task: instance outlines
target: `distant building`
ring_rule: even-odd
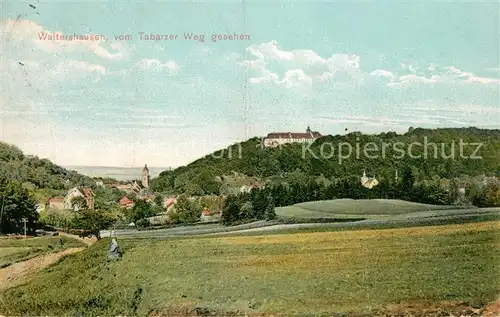
[[[379,184],[378,180],[374,177],[373,178],[369,178],[366,176],[366,172],[364,170],[363,175],[360,180],[363,187],[371,189]]]
[[[134,181],[130,186],[130,190],[137,194],[139,194],[143,188],[137,181]]]
[[[166,209],[166,213],[168,213],[173,210],[174,206],[177,202],[177,198],[173,197],[169,197],[171,198],[165,198],[164,201],[164,209]]]
[[[132,184],[123,184],[116,183],[112,184],[106,185],[107,188],[115,188],[122,191],[129,193],[133,191],[132,188]]]
[[[94,196],[95,196],[91,188],[85,187],[76,187],[70,190],[69,190],[64,199],[64,208],[69,210],[78,211],[78,206],[74,206],[72,201],[77,197],[83,197],[86,203],[87,207],[88,208],[92,210],[94,207]]]
[[[96,181],[95,183],[97,187],[105,187],[104,182],[102,181]]]
[[[148,192],[145,192],[143,195],[142,193],[138,195],[138,198],[142,199],[149,203],[154,203],[155,195],[152,194]]]
[[[203,222],[215,222],[219,221],[221,217],[220,213],[213,213],[209,210],[208,209],[204,209],[200,217],[200,221]]]
[[[120,207],[124,208],[129,209],[133,208],[135,204],[134,201],[133,201],[126,196],[125,196],[121,198],[119,202]]]
[[[46,204],[46,209],[50,209],[61,210],[65,209],[64,201],[64,197],[53,197],[49,199]]]
[[[311,131],[310,127],[307,128],[305,133],[295,132],[277,132],[269,133],[264,140],[264,147],[277,147],[284,144],[293,143],[311,143],[322,136],[319,132],[315,131]]]

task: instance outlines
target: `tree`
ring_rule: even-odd
[[[95,209],[99,209],[108,211],[118,209],[118,204],[119,200],[123,197],[123,193],[119,190],[115,188],[111,189],[100,187],[95,190],[94,207]]]
[[[75,211],[83,210],[87,208],[88,207],[87,204],[86,200],[81,196],[75,196],[71,201],[71,209]]]
[[[486,206],[491,207],[499,207],[500,205],[500,186],[497,184],[489,184],[485,190],[485,200]]]
[[[155,206],[156,205],[162,207],[163,205],[164,197],[162,195],[158,194],[157,194],[154,199]]]
[[[230,195],[225,200],[223,205],[221,219],[222,223],[228,225],[240,220],[239,216],[240,208],[239,202],[236,196],[234,195]]]
[[[172,216],[172,221],[175,223],[190,223],[199,221],[199,218],[201,214],[202,209],[200,203],[190,201],[185,195],[180,195],[177,199],[175,206],[175,212]]]
[[[271,195],[269,196],[268,197],[268,202],[267,206],[265,210],[265,214],[266,220],[272,220],[276,218],[275,205],[273,197]]]
[[[256,190],[251,192],[251,200],[253,208],[255,218],[260,219],[264,219],[265,217],[265,211],[267,204],[266,196],[263,190]]]
[[[147,218],[153,216],[154,212],[151,205],[147,202],[145,200],[139,199],[135,204],[131,211],[129,215],[129,220],[135,223],[136,222],[141,219]]]
[[[31,232],[35,230],[38,219],[38,214],[36,211],[36,205],[34,200],[27,190],[22,185],[22,183],[4,178],[0,178],[0,233],[20,233],[24,232],[24,226],[23,217],[27,220],[26,224],[28,232]]]
[[[240,212],[239,217],[241,219],[250,219],[255,217],[254,209],[251,201],[248,201],[242,204]]]
[[[92,235],[96,236],[99,241],[101,238],[100,234],[100,230],[103,230],[109,228],[113,221],[109,218],[102,211],[96,210],[91,210],[85,209],[78,212],[77,224],[80,228],[85,230]]]

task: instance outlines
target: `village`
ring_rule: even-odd
[[[162,211],[152,217],[147,218],[152,225],[158,225],[167,223],[171,218],[172,214],[175,210],[178,195],[166,197],[161,197],[153,192],[149,187],[150,177],[148,166],[146,164],[142,170],[140,181],[135,180],[127,182],[121,182],[105,184],[101,181],[95,181],[95,189],[103,188],[120,190],[123,194],[122,198],[118,201],[118,205],[121,210],[125,212],[134,208],[137,201],[143,201],[158,207],[158,198],[161,198],[162,203],[161,205]],[[77,212],[83,208],[93,209],[96,194],[96,190],[90,187],[74,187],[66,192],[66,196],[59,196],[51,197],[44,205],[40,204],[37,206],[40,213],[43,210],[47,212],[56,211],[64,211]],[[200,215],[200,222],[215,222],[220,219],[222,206],[220,201],[219,204],[206,204],[212,207],[204,206],[203,210]],[[223,196],[214,196],[210,197],[204,197],[204,201],[214,201],[222,200]],[[241,191],[248,191],[251,187],[242,186]],[[76,203],[82,199],[85,201],[85,206]],[[194,200],[200,197],[189,197],[190,200]],[[129,224],[131,227],[135,226],[134,222]]]

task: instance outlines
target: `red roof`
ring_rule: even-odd
[[[166,200],[165,203],[165,207],[167,208],[171,206],[176,203],[177,199],[175,198],[170,198]]]
[[[48,202],[49,203],[53,203],[64,202],[64,198],[62,197],[53,197],[49,199]]]
[[[88,198],[89,197],[93,196],[93,193],[91,189],[86,187],[81,188],[80,190],[84,195],[84,196]]]
[[[206,210],[203,210],[202,214],[205,216],[210,216],[211,214],[209,210],[205,209]]]
[[[133,203],[135,203],[126,196],[124,196],[124,197],[120,199],[119,204],[122,205],[128,205]]]

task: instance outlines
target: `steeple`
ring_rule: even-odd
[[[146,163],[142,171],[142,182],[141,180],[142,185],[144,188],[148,188],[149,186],[149,168],[148,170],[147,165]]]
[[[309,126],[307,126],[306,133],[311,133],[311,130]]]
[[[366,177],[366,172],[364,169],[363,174],[363,175],[360,179],[362,185],[365,186],[365,183],[369,180],[367,176]]]

